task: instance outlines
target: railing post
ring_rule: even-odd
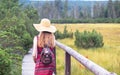
[[[55,56],[55,67],[54,71],[55,75],[57,75],[56,68],[56,48],[54,48],[54,52],[53,52]]]
[[[66,51],[65,54],[65,75],[71,75],[71,57]]]

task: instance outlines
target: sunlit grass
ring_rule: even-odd
[[[68,46],[69,46],[78,52],[82,55],[86,57],[92,61],[96,63],[106,69],[111,72],[114,72],[118,74],[119,75],[120,75],[120,57],[119,59],[120,55],[120,24],[61,24],[63,25],[59,24],[55,24],[55,25],[59,31],[63,31],[64,30],[64,26],[66,25],[69,32],[70,31],[74,32],[78,29],[81,32],[85,30],[92,31],[94,29],[98,32],[100,32],[103,36],[104,42],[104,46],[101,48],[96,48],[84,49],[80,49],[76,48],[75,44],[74,46],[74,40],[76,39],[72,39],[68,38],[61,40],[57,40],[63,43]],[[71,65],[72,63],[71,72],[72,74],[70,75],[95,75],[93,74],[87,69],[77,61],[73,58],[72,57],[72,61]],[[61,49],[57,47],[56,52],[57,50],[57,75],[64,75],[64,51]]]

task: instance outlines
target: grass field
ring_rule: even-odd
[[[65,25],[66,26],[67,26],[68,31],[70,31],[75,32],[77,28],[80,32],[81,32],[85,30],[90,31],[92,31],[94,29],[98,32],[99,32],[103,35],[104,45],[102,48],[98,48],[84,49],[80,49],[76,48],[75,44],[74,46],[74,40],[76,39],[72,39],[68,38],[62,40],[58,40],[58,41],[63,43],[67,45],[68,46],[69,46],[78,52],[82,55],[83,55],[94,62],[111,72],[114,72],[118,74],[116,75],[120,75],[120,24],[55,24],[55,25],[59,31],[63,31]],[[92,73],[82,65],[73,58],[72,58],[71,75],[95,75]],[[57,53],[57,75],[64,75],[64,51],[57,47],[56,51]]]

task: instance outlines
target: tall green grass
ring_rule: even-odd
[[[82,28],[78,30],[82,31],[87,29],[90,30],[95,29],[100,32],[102,33],[104,41],[104,46],[102,48],[98,48],[82,49],[83,48],[79,49],[74,45],[74,38],[72,39],[67,38],[62,40],[57,40],[62,43],[63,43],[68,46],[69,46],[78,52],[82,55],[86,57],[90,60],[94,62],[104,68],[111,72],[114,72],[118,74],[116,75],[120,75],[120,57],[119,59],[120,55],[120,24],[109,24],[111,25],[107,24],[102,25],[100,24],[83,24],[85,25],[77,24],[71,24],[70,26],[75,32],[75,29],[80,28]],[[94,75],[94,74],[90,72],[90,71],[77,61],[73,58],[72,57],[71,66],[71,75]],[[56,55],[57,59],[57,75],[64,75],[64,65],[65,61],[64,56],[65,52],[61,49],[57,47],[56,51],[57,57]],[[56,25],[57,26],[62,28],[62,26],[63,26],[64,29],[64,25]],[[61,30],[62,32],[62,29],[58,29]]]

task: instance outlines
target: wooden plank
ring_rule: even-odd
[[[32,57],[32,49],[29,50],[29,51],[24,57],[22,61],[22,75],[34,75],[35,65],[35,64]]]

